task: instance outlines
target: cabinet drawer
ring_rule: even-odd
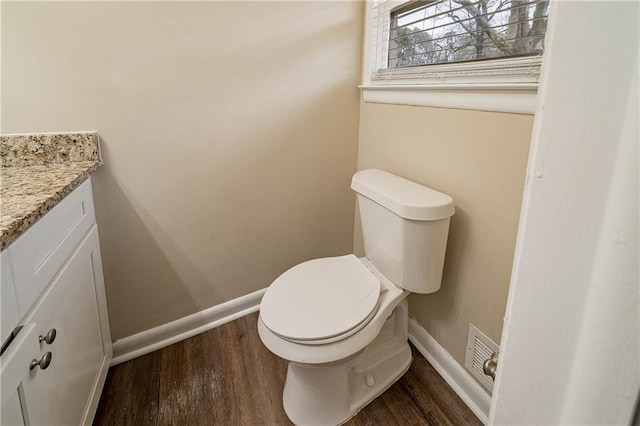
[[[86,233],[95,222],[95,215],[91,185],[91,179],[89,178],[30,228],[7,248],[11,264],[20,316],[24,316],[47,284],[51,281]]]

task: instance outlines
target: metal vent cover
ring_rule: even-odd
[[[493,386],[493,380],[483,372],[483,364],[486,360],[490,359],[493,352],[499,353],[499,346],[477,328],[473,324],[469,323],[465,362],[464,366],[481,385],[486,389],[489,394],[492,394]]]

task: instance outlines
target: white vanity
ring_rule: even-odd
[[[69,425],[92,424],[112,355],[112,347],[106,303],[99,243],[90,176],[1,252],[1,298],[0,323],[3,351],[0,357],[1,407],[1,424],[62,424]]]

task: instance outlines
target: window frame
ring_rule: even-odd
[[[373,41],[375,37],[377,14],[383,15],[421,1],[417,0],[389,1],[375,10],[373,1],[367,0],[365,7],[365,21],[363,71],[361,89],[364,102],[437,107],[528,114],[534,113],[542,59],[542,55],[508,58],[489,59],[480,61],[463,62],[390,69],[378,69],[378,64],[386,63],[388,59],[388,40],[377,44],[377,52],[373,52]],[[389,28],[384,33],[388,39]],[[551,9],[556,8],[551,0]]]

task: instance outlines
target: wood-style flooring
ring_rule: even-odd
[[[261,343],[257,330],[257,314],[253,314],[157,351],[110,368],[93,425],[291,425],[282,407],[282,392],[286,375],[287,362],[275,356]],[[347,425],[481,425],[481,423],[424,358],[413,348],[413,360],[411,368],[401,379],[349,421]]]

